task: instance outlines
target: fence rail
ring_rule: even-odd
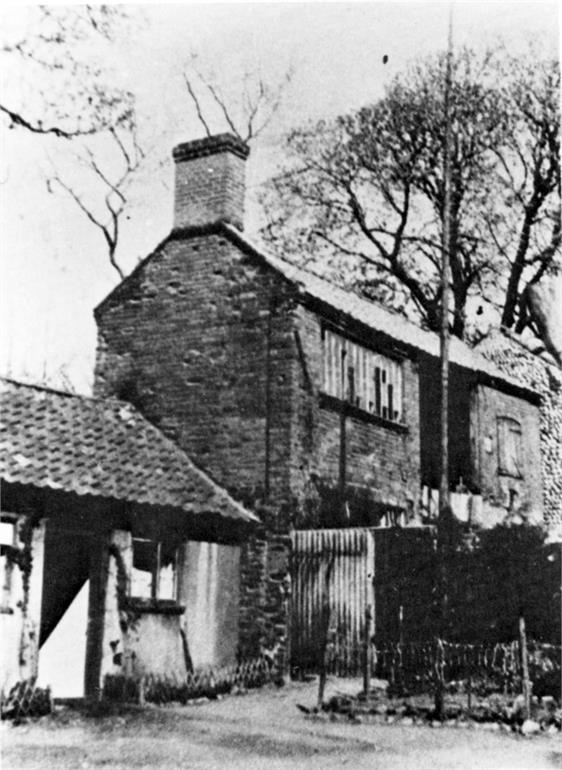
[[[275,672],[271,662],[265,658],[257,658],[234,665],[218,668],[207,668],[188,673],[183,678],[172,675],[146,674],[135,678],[129,677],[107,675],[104,681],[103,698],[112,701],[161,704],[172,702],[184,703],[202,697],[215,697],[235,691],[260,687],[272,681]]]
[[[7,694],[2,693],[0,700],[0,711],[2,720],[7,719],[17,721],[30,717],[36,717],[45,715],[52,711],[52,699],[50,689],[37,687],[35,678],[31,678],[17,683],[11,688]]]
[[[461,690],[482,689],[489,692],[520,693],[523,675],[520,642],[489,644],[463,644],[438,640],[434,641],[407,643],[393,643],[380,646],[369,644],[368,670],[371,676],[386,680],[393,689],[400,692],[420,692],[432,690],[440,676],[449,688]],[[529,678],[534,684],[534,694],[555,694],[560,699],[560,680],[562,672],[562,650],[560,646],[529,641],[527,645],[527,655]],[[303,673],[321,672],[323,668],[328,673],[340,676],[357,676],[365,666],[365,647],[360,645],[350,645],[333,637],[326,646],[324,661],[319,650],[315,662],[310,658]]]

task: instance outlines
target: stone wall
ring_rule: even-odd
[[[507,373],[518,379],[524,384],[536,390],[541,395],[540,418],[540,447],[544,518],[548,526],[562,528],[562,372],[554,365],[548,363],[527,349],[516,337],[506,334],[497,333],[479,345],[478,350]]]
[[[472,436],[475,467],[475,477],[484,501],[511,513],[520,511],[533,522],[542,518],[542,494],[539,429],[539,409],[525,400],[502,393],[490,387],[479,385],[473,393],[472,422]],[[521,472],[509,472],[502,468],[500,454],[501,428],[498,422],[506,418],[516,421],[521,430],[518,463]]]

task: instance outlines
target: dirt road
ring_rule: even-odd
[[[231,770],[329,770],[336,768],[383,770],[549,770],[562,767],[562,739],[542,735],[531,738],[472,728],[358,724],[310,720],[296,708],[296,703],[313,704],[315,695],[314,684],[294,684],[280,689],[268,689],[193,706],[137,709],[118,716],[86,718],[72,711],[61,712],[54,718],[44,718],[38,723],[14,727],[4,724],[2,728],[3,770],[78,770],[101,767],[116,770],[135,768],[162,770],[227,768]]]

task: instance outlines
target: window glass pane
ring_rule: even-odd
[[[165,547],[163,543],[161,547],[160,566],[158,578],[158,599],[172,600],[176,598],[176,550],[169,547]]]
[[[171,600],[175,599],[175,580],[176,576],[175,563],[171,561],[168,565],[161,567],[159,576],[158,599]]]
[[[10,521],[0,521],[0,545],[5,546],[13,546],[15,542],[15,526],[14,522]]]
[[[135,597],[144,598],[150,598],[152,595],[152,586],[154,570],[156,569],[157,549],[157,542],[138,539],[133,539],[133,563],[131,577],[131,595]]]

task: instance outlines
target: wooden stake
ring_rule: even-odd
[[[528,658],[527,641],[525,620],[522,614],[519,618],[519,635],[521,662],[522,674],[522,686],[524,701],[524,719],[530,719],[531,697],[531,692],[532,684],[529,679]]]
[[[370,646],[371,628],[372,614],[371,605],[367,605],[365,609],[364,639],[363,644],[363,651],[364,655],[363,664],[363,691],[366,699],[368,698],[370,690],[371,673]]]

